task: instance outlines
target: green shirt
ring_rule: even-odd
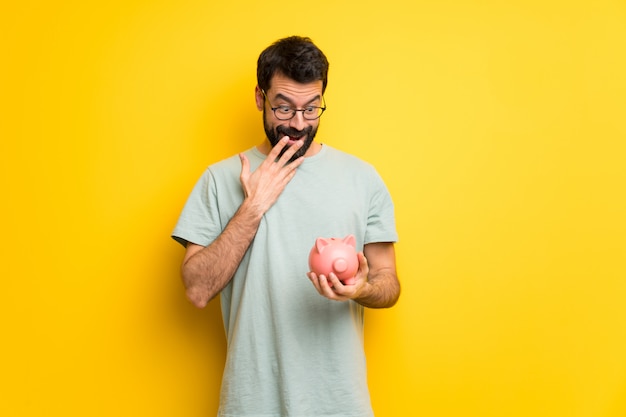
[[[307,278],[309,253],[317,237],[343,237],[352,233],[356,238],[358,252],[364,244],[376,242],[395,242],[397,238],[392,201],[383,181],[372,166],[350,155],[324,145],[319,153],[305,160],[276,202],[264,216],[253,241],[231,281],[221,293],[221,307],[227,338],[227,357],[222,383],[219,417],[277,417],[372,416],[363,347],[363,307],[355,302],[335,302],[320,296]],[[237,155],[209,167],[192,191],[173,234],[175,240],[207,246],[220,234],[243,200],[243,192],[239,179],[241,163]],[[266,157],[253,147],[246,152],[254,171]]]

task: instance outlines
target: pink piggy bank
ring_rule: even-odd
[[[338,279],[347,285],[352,285],[355,281],[355,277],[359,264],[356,252],[356,241],[354,235],[349,235],[342,239],[332,238],[318,238],[310,252],[309,259],[309,265],[312,272],[328,277],[331,272],[334,272]]]

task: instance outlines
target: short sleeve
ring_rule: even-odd
[[[183,209],[172,234],[172,238],[184,246],[188,243],[193,243],[203,246],[207,246],[221,234],[222,226],[220,220],[216,196],[216,187],[215,180],[210,169],[207,169],[195,185]]]
[[[370,180],[370,185],[372,188],[365,239],[365,243],[386,242],[397,242],[398,238],[395,221],[395,217],[393,201],[387,188],[379,174],[374,170]]]

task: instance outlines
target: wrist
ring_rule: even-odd
[[[265,213],[265,211],[262,207],[251,200],[250,197],[246,197],[239,208],[238,213],[243,217],[252,221],[260,222],[261,219]]]

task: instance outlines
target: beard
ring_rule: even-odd
[[[280,125],[273,128],[268,124],[265,109],[263,112],[264,129],[268,139],[272,147],[276,146],[280,139],[285,136],[292,138],[302,139],[304,142],[300,149],[292,156],[288,162],[292,162],[305,154],[311,145],[317,133],[317,127],[310,126],[302,130],[299,130],[285,126]],[[279,159],[289,147],[287,145],[281,152],[278,157]]]

